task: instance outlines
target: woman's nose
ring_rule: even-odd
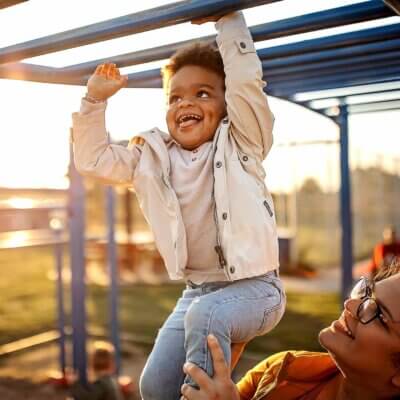
[[[361,301],[360,299],[354,299],[350,298],[344,301],[344,310],[351,314],[352,317],[356,319],[357,313],[357,309]]]

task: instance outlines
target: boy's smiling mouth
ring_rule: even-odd
[[[176,121],[178,125],[179,128],[186,128],[194,125],[200,122],[203,118],[200,116],[196,114],[192,113],[186,113],[188,114],[183,114],[178,117]]]

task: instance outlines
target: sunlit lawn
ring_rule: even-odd
[[[0,344],[55,328],[56,324],[55,305],[55,282],[47,278],[55,267],[51,247],[38,249],[8,250],[0,251]],[[318,331],[339,314],[338,296],[328,294],[303,294],[290,292],[288,296],[288,306],[285,316],[277,328],[267,336],[253,341],[247,348],[254,352],[269,353],[286,349],[319,349],[316,339]],[[183,286],[167,284],[162,286],[131,285],[122,287],[119,300],[121,330],[135,337],[146,338],[150,341],[155,337],[157,330],[174,305]],[[108,317],[107,289],[99,286],[90,286],[88,292],[88,301],[87,306],[90,327],[107,329]],[[66,301],[69,305],[69,288],[66,284],[67,297]]]

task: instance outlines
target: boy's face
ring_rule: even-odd
[[[203,67],[192,65],[187,65],[178,70],[172,77],[169,82],[168,101],[168,108],[166,118],[169,132],[174,139],[185,149],[191,150],[212,139],[217,128],[221,120],[226,114],[224,83],[223,78],[216,73]]]

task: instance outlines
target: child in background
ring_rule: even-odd
[[[74,400],[123,400],[123,395],[116,377],[115,376],[116,372],[114,348],[110,343],[97,341],[94,345],[94,350],[90,357],[90,366],[95,380],[86,387],[76,382],[71,388],[71,394]]]
[[[131,185],[135,190],[143,212],[151,228],[171,279],[184,279],[186,287],[174,310],[160,330],[141,377],[140,388],[143,400],[167,400],[180,398],[180,387],[184,382],[194,386],[194,382],[182,372],[185,362],[190,361],[212,375],[212,364],[207,345],[207,335],[213,333],[221,344],[227,363],[231,362],[231,344],[246,342],[273,329],[282,317],[285,305],[285,297],[279,277],[278,243],[272,198],[265,185],[265,173],[262,163],[271,147],[273,119],[264,90],[261,64],[242,13],[237,12],[219,18],[213,17],[198,22],[216,21],[218,50],[207,44],[196,44],[178,51],[163,70],[163,82],[168,101],[166,118],[169,135],[155,128],[134,137],[127,148],[110,144],[105,125],[106,100],[125,85],[128,78],[121,76],[115,64],[100,64],[88,82],[86,95],[82,100],[80,112],[73,114],[73,135],[75,163],[78,171],[107,183]],[[138,109],[131,110],[131,114],[147,112],[149,120],[153,110]]]

